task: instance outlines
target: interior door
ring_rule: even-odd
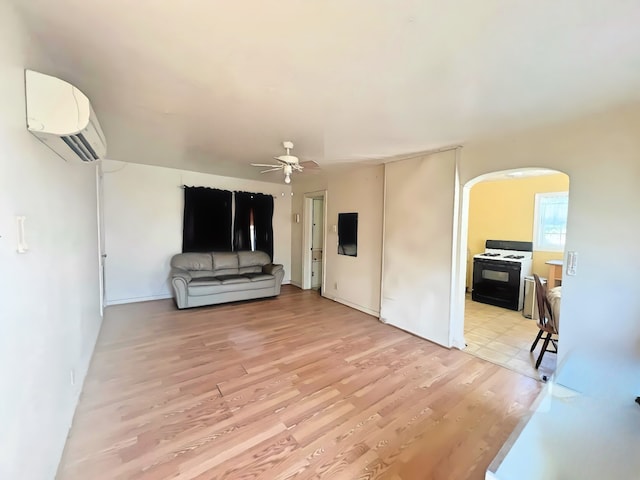
[[[452,150],[421,157],[385,164],[385,197],[384,220],[383,275],[381,301],[381,320],[421,337],[449,347],[450,297],[452,285],[452,272],[454,229],[455,173],[456,153]]]
[[[318,288],[321,286],[322,276],[323,238],[324,238],[323,225],[323,221],[324,203],[322,198],[313,199],[313,214],[312,237],[312,253],[311,257],[312,263],[312,270],[311,288]]]

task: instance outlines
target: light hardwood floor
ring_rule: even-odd
[[[180,311],[169,300],[109,307],[59,470],[58,479],[285,479],[290,478],[375,479],[483,479],[483,472],[540,390],[540,382],[456,350],[447,350],[377,321],[372,317],[295,287],[284,286],[280,298]]]

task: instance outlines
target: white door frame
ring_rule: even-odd
[[[105,294],[106,290],[105,283],[105,261],[106,257],[105,248],[104,210],[104,200],[103,177],[102,165],[99,161],[96,167],[96,176],[97,222],[98,256],[98,266],[99,286],[100,290],[99,294],[100,306],[100,313],[103,317],[105,304]]]
[[[311,289],[312,258],[311,254],[312,244],[313,212],[313,199],[323,199],[323,243],[321,292],[324,294],[325,290],[326,266],[327,220],[327,190],[320,191],[305,193],[303,200],[303,234],[302,257],[302,290]]]

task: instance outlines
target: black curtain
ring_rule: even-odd
[[[246,250],[252,250],[251,237],[251,224],[253,219],[255,239],[255,250],[266,252],[273,261],[273,228],[272,223],[274,207],[274,200],[272,196],[258,193],[239,192],[235,192],[234,248],[235,251]]]
[[[232,192],[202,187],[184,187],[185,196],[183,224],[183,252],[232,251],[231,237],[232,223]]]

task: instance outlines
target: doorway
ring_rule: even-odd
[[[303,275],[302,288],[319,290],[320,292],[324,291],[325,264],[324,255],[326,236],[326,191],[305,194],[304,199],[303,228]]]
[[[542,277],[547,277],[550,270],[549,261],[562,262],[564,255],[563,247],[566,234],[566,215],[568,203],[565,203],[565,224],[562,230],[547,229],[545,239],[539,228],[540,212],[538,206],[540,198],[563,194],[568,200],[569,178],[565,173],[552,170],[528,168],[487,174],[473,179],[464,185],[462,199],[459,263],[456,306],[452,329],[458,345],[466,352],[534,378],[550,377],[556,369],[556,354],[544,354],[542,365],[536,371],[535,362],[539,354],[540,344],[532,354],[529,350],[538,331],[535,316],[527,315],[527,308],[507,309],[472,300],[474,257],[484,252],[486,240],[501,240],[533,242],[533,259],[527,272],[523,269],[520,284],[524,294],[525,277],[535,273]],[[543,239],[554,241],[555,236],[562,239],[554,246],[544,245]]]

